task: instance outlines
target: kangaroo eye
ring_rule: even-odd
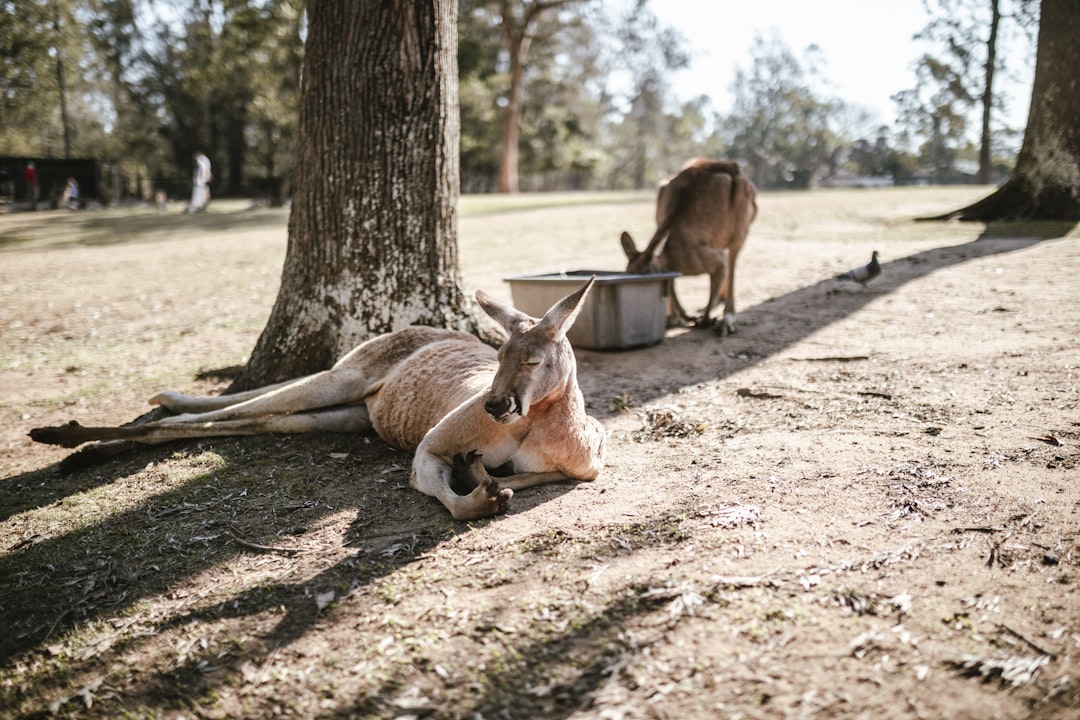
[[[539,359],[528,359],[524,361],[524,365],[531,367],[539,366],[543,362]]]

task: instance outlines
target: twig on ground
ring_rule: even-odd
[[[791,361],[808,362],[845,362],[864,361],[870,359],[870,355],[854,355],[852,356],[831,356],[817,357],[795,358],[790,358]]]
[[[233,534],[231,539],[238,545],[246,549],[263,553],[274,553],[292,556],[299,553],[300,549],[261,545],[247,541]]]
[[[1052,660],[1056,660],[1056,654],[1045,649],[1018,631],[1003,623],[998,623],[1000,628],[1019,639],[1038,652],[1048,657]]]

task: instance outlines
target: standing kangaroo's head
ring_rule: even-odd
[[[620,239],[623,250],[627,257],[628,261],[625,272],[633,274],[651,274],[667,271],[663,258],[663,253],[669,237],[669,232],[656,233],[644,250],[638,251],[632,238],[629,233],[623,232]]]
[[[528,415],[531,409],[542,406],[547,398],[558,397],[576,384],[576,360],[566,334],[574,322],[595,280],[595,275],[579,290],[557,302],[538,320],[509,306],[501,304],[480,290],[475,297],[484,310],[511,335],[498,351],[499,366],[485,401],[485,409],[494,420],[501,423],[510,423]]]

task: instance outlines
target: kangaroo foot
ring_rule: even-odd
[[[504,513],[514,492],[508,488],[500,489],[498,481],[489,474],[482,461],[482,455],[473,451],[464,455],[456,454],[453,459],[452,489],[458,494],[463,496],[461,505],[452,511],[454,518],[461,520],[478,519]]]
[[[31,429],[29,435],[33,441],[45,444],[56,445],[67,448],[73,448],[91,439],[87,436],[86,429],[76,421],[72,420],[65,425],[60,426]]]
[[[724,337],[735,333],[735,317],[734,313],[725,313],[722,320],[718,322],[715,328],[716,334],[722,337]]]

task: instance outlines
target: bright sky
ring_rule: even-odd
[[[710,96],[714,108],[722,113],[730,109],[730,90],[737,64],[749,69],[747,57],[756,33],[767,36],[773,29],[800,59],[805,48],[814,43],[822,50],[822,74],[834,87],[834,96],[874,112],[880,122],[891,125],[895,119],[895,105],[890,96],[915,84],[913,65],[921,53],[932,48],[912,39],[929,21],[922,0],[747,0],[736,2],[717,0],[653,0],[649,6],[663,23],[677,28],[687,40],[692,57],[691,69],[679,72],[672,80],[676,94],[683,99],[702,94]],[[995,81],[995,89],[1010,95],[1009,123],[1023,130],[1030,96],[1030,64],[1018,58],[1011,66],[1024,77],[1020,84]]]

